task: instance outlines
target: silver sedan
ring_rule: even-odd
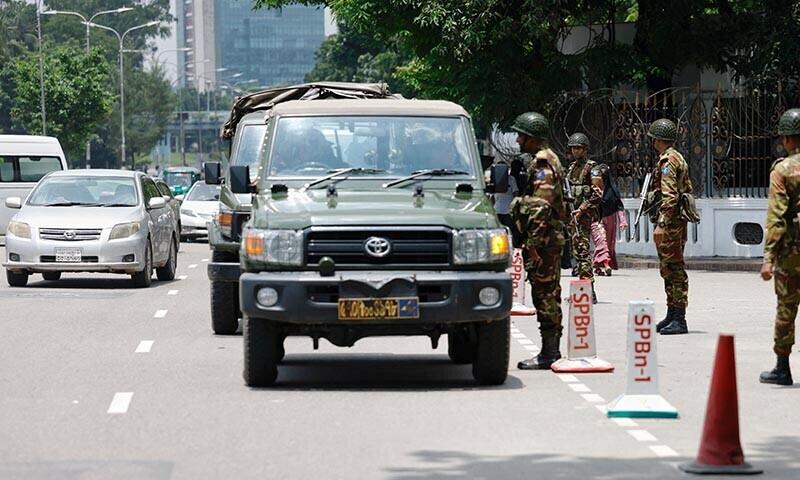
[[[46,280],[58,280],[63,272],[105,272],[129,274],[137,287],[150,286],[154,268],[159,280],[172,280],[175,275],[179,234],[176,230],[177,221],[173,210],[168,206],[152,179],[140,172],[117,170],[72,170],[48,174],[37,184],[24,203],[20,197],[6,198],[7,208],[20,209],[9,224],[6,236],[6,256],[4,264],[8,283],[12,286],[25,286],[31,273],[41,273]]]

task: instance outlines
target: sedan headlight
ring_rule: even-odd
[[[180,208],[180,213],[184,215],[190,216],[192,217],[197,216],[195,212],[194,211],[190,209],[186,209],[182,208],[181,210]]]
[[[289,265],[302,265],[302,254],[303,238],[302,231],[288,230],[269,230],[247,229],[243,236],[243,247],[245,255],[253,260],[270,264]]]
[[[130,222],[116,225],[112,228],[109,239],[111,240],[127,238],[139,232],[141,226],[139,222]]]
[[[7,226],[7,232],[12,234],[19,238],[31,239],[31,229],[29,225],[25,223],[16,221],[10,221]]]
[[[474,230],[459,230],[454,232],[453,243],[454,247],[453,254],[454,264],[463,264],[494,263],[508,260],[510,252],[510,242],[509,235],[506,229],[494,229],[490,230],[476,229]]]

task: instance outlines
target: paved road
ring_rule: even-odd
[[[770,287],[751,274],[691,272],[690,335],[659,340],[662,394],[681,411],[679,420],[611,421],[601,412],[602,406],[623,391],[627,300],[662,297],[657,271],[625,271],[598,281],[597,332],[601,356],[617,365],[616,373],[561,377],[549,372],[522,372],[513,368],[505,386],[494,388],[475,387],[468,367],[452,365],[447,359],[445,339],[435,352],[424,338],[366,339],[351,349],[338,349],[324,342],[315,353],[309,339],[289,339],[279,386],[271,389],[247,389],[241,378],[242,337],[213,336],[209,328],[205,263],[211,255],[205,244],[186,244],[179,256],[179,280],[154,283],[152,289],[131,289],[123,276],[67,274],[60,282],[33,281],[27,289],[0,287],[3,333],[0,345],[0,478],[26,479],[375,478],[402,479],[444,478],[653,479],[685,477],[674,466],[694,457],[699,441],[717,332],[736,333],[742,439],[748,460],[767,470],[766,478],[797,478],[800,467],[800,388],[776,388],[757,384],[757,373],[774,361],[769,351],[773,303]],[[511,352],[513,364],[539,348],[535,320],[516,320]]]

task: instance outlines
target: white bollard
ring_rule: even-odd
[[[516,248],[513,251],[512,264],[507,271],[511,274],[513,291],[511,316],[528,316],[535,315],[536,309],[525,304],[525,292],[526,274],[524,266],[524,261],[522,253],[522,249]]]
[[[558,373],[579,373],[610,372],[614,371],[614,366],[607,361],[597,358],[592,299],[592,281],[587,279],[570,281],[570,290],[568,316],[568,343],[567,356],[553,363],[551,369]]]
[[[678,418],[678,410],[664,399],[659,393],[657,348],[653,301],[630,301],[629,306],[627,360],[627,378],[625,394],[619,397],[609,404],[607,408],[607,417],[650,418]]]

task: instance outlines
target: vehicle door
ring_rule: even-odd
[[[151,209],[148,202],[153,198],[161,198],[161,194],[152,179],[146,177],[142,179],[142,189],[144,193],[144,199],[150,222],[154,263],[160,263],[164,261],[165,257],[168,253],[169,241],[168,233],[171,229],[170,225],[171,221],[171,208],[165,204],[162,208]]]
[[[173,227],[177,230],[180,216],[180,201],[174,197],[172,193],[166,183],[160,180],[156,180],[155,182],[158,189],[161,194],[167,202],[172,212],[173,217],[172,220]]]

